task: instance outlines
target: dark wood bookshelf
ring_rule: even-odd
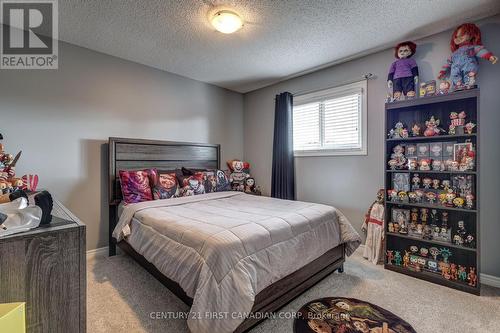
[[[469,251],[476,252],[476,249],[474,248],[467,247],[443,241],[437,240],[429,240],[418,237],[411,236],[407,234],[396,233],[392,232],[387,232],[386,235],[389,236],[394,237],[398,237],[413,240],[426,243],[443,246],[445,247],[449,247],[457,249]]]
[[[477,286],[470,286],[467,282],[448,280],[439,273],[424,269],[417,271],[393,264],[384,264],[386,269],[477,295],[480,294],[480,216],[479,183],[480,167],[479,160],[480,142],[479,99],[480,93],[478,88],[445,94],[399,101],[385,104],[385,121],[384,174],[386,194],[385,207],[385,229],[384,250],[398,251],[403,256],[410,246],[447,248],[452,252],[449,262],[467,267],[467,274],[470,267],[474,267],[477,277]],[[412,174],[437,178],[441,180],[447,179],[451,180],[457,175],[465,175],[472,178],[473,184],[473,195],[475,196],[474,209],[451,207],[438,204],[431,204],[427,202],[415,203],[395,201],[389,201],[387,197],[387,190],[393,189],[393,178],[395,173],[402,173],[409,174],[410,180]],[[450,142],[459,143],[472,142],[475,149],[475,169],[466,171],[404,170],[393,170],[388,168],[388,162],[395,146],[399,145],[423,143],[436,143],[439,142]],[[452,238],[457,229],[458,221],[464,221],[467,233],[472,233],[475,237],[475,249],[440,240],[428,239],[388,231],[387,226],[392,219],[392,208],[409,209],[417,207],[420,220],[421,208],[438,211],[438,216],[442,218],[442,212],[447,211],[449,214],[448,225],[451,229]],[[428,137],[422,136],[403,138],[388,138],[389,130],[395,126],[396,122],[401,121],[409,131],[415,122],[419,124],[423,132],[425,128],[425,121],[432,116],[440,120],[440,127],[447,131],[451,121],[449,118],[450,112],[462,112],[467,113],[466,122],[473,121],[477,126],[472,134],[442,135]],[[438,218],[437,225],[441,224],[442,219]],[[437,262],[442,261],[442,257],[438,256]],[[427,261],[424,266],[427,267]]]

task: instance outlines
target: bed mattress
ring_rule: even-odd
[[[238,192],[221,192],[188,197],[146,202],[124,206],[113,235],[119,241],[124,239],[168,278],[178,283],[193,300],[188,326],[193,333],[206,332],[233,332],[245,318],[241,315],[251,311],[257,294],[270,285],[299,269],[341,243],[345,243],[347,255],[351,254],[361,242],[359,236],[342,214],[332,206],[295,201],[290,201],[250,195]],[[219,314],[218,319],[206,314]]]

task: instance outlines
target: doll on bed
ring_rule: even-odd
[[[479,57],[487,60],[494,64],[498,61],[498,57],[495,56],[482,45],[480,29],[474,24],[470,23],[465,23],[458,27],[453,34],[450,43],[452,54],[448,59],[446,63],[442,68],[438,76],[439,79],[449,78],[451,79],[454,90],[459,90],[465,88],[474,87],[479,67]]]
[[[418,67],[416,61],[411,57],[415,54],[416,48],[416,44],[410,41],[407,41],[400,43],[394,48],[395,56],[397,60],[393,62],[389,70],[388,77],[388,86],[389,90],[392,90],[392,100],[400,100],[405,96],[409,98],[412,98],[416,96],[416,92],[415,87],[418,86]]]
[[[361,229],[366,232],[366,240],[363,257],[376,264],[382,260],[384,229],[384,199],[385,193],[383,189],[378,191],[376,200],[370,207],[365,217],[365,220]]]

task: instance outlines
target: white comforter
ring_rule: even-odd
[[[346,254],[350,255],[359,245],[361,240],[342,213],[331,206],[248,195],[240,192],[220,192],[196,196],[146,202],[125,206],[113,235],[118,241],[128,237],[135,249],[169,278],[177,282],[193,300],[188,326],[193,333],[212,332],[225,333],[233,332],[244,319],[241,314],[251,312],[255,296],[266,287],[297,270],[341,243],[346,243]],[[137,233],[130,227],[133,218],[149,231]],[[216,313],[222,316],[223,320],[213,318]],[[155,238],[147,237],[155,234]]]

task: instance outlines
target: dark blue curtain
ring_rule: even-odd
[[[275,101],[275,116],[274,131],[273,154],[272,179],[271,196],[275,198],[295,200],[295,185],[293,143],[293,95],[287,91],[276,96]]]

